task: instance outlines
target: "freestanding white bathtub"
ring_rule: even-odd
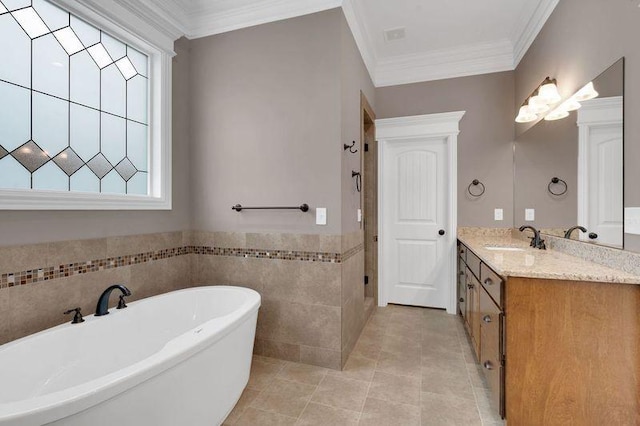
[[[195,426],[220,424],[231,411],[248,382],[260,297],[254,290],[236,287],[214,286],[181,290],[130,303],[128,308],[120,310],[112,308],[109,315],[100,317],[87,316],[85,323],[61,325],[7,344],[0,347],[0,425],[30,426],[48,424],[70,426],[134,425],[139,426],[175,425]]]

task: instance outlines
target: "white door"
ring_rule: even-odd
[[[446,137],[400,140],[396,140],[389,144],[385,150],[383,180],[385,199],[383,210],[386,252],[388,303],[441,308],[447,308],[449,300],[450,279],[447,247],[449,238],[446,234],[448,213],[447,208],[447,150]]]
[[[597,243],[622,247],[623,241],[623,117],[621,98],[603,98],[585,103],[584,110],[579,110],[580,142],[580,154],[582,158],[579,182],[579,203],[583,205],[578,218],[590,232],[597,234]]]

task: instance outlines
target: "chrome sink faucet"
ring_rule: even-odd
[[[537,249],[546,250],[546,246],[545,241],[541,238],[540,233],[537,229],[532,226],[526,225],[519,227],[519,229],[522,233],[525,229],[529,229],[533,232],[534,236],[531,239],[530,247],[537,248]]]
[[[117,284],[109,287],[103,292],[99,298],[96,309],[95,316],[101,316],[109,314],[108,308],[108,304],[110,295],[113,290],[118,289],[123,293],[120,297],[117,309],[122,309],[127,307],[124,298],[126,296],[131,296],[130,290],[124,285]]]
[[[571,239],[571,235],[575,230],[579,230],[584,233],[586,233],[588,232],[586,228],[582,226],[576,226],[572,227],[565,232],[564,237],[566,239]]]

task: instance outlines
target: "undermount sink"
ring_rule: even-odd
[[[505,251],[518,252],[522,252],[526,250],[523,248],[518,247],[498,246],[485,246],[485,249],[492,251]]]

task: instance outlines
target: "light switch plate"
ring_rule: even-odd
[[[625,216],[624,223],[624,232],[628,234],[640,235],[640,207],[635,207],[633,208],[625,208],[624,211]]]
[[[325,208],[316,208],[316,225],[326,225],[327,223],[327,209]]]
[[[357,220],[358,222],[362,222],[362,211],[361,209],[357,209]]]
[[[498,208],[494,210],[494,220],[497,221],[502,221],[504,218],[504,214],[503,209],[498,209]]]
[[[525,209],[525,221],[534,221],[535,219],[535,209]]]

